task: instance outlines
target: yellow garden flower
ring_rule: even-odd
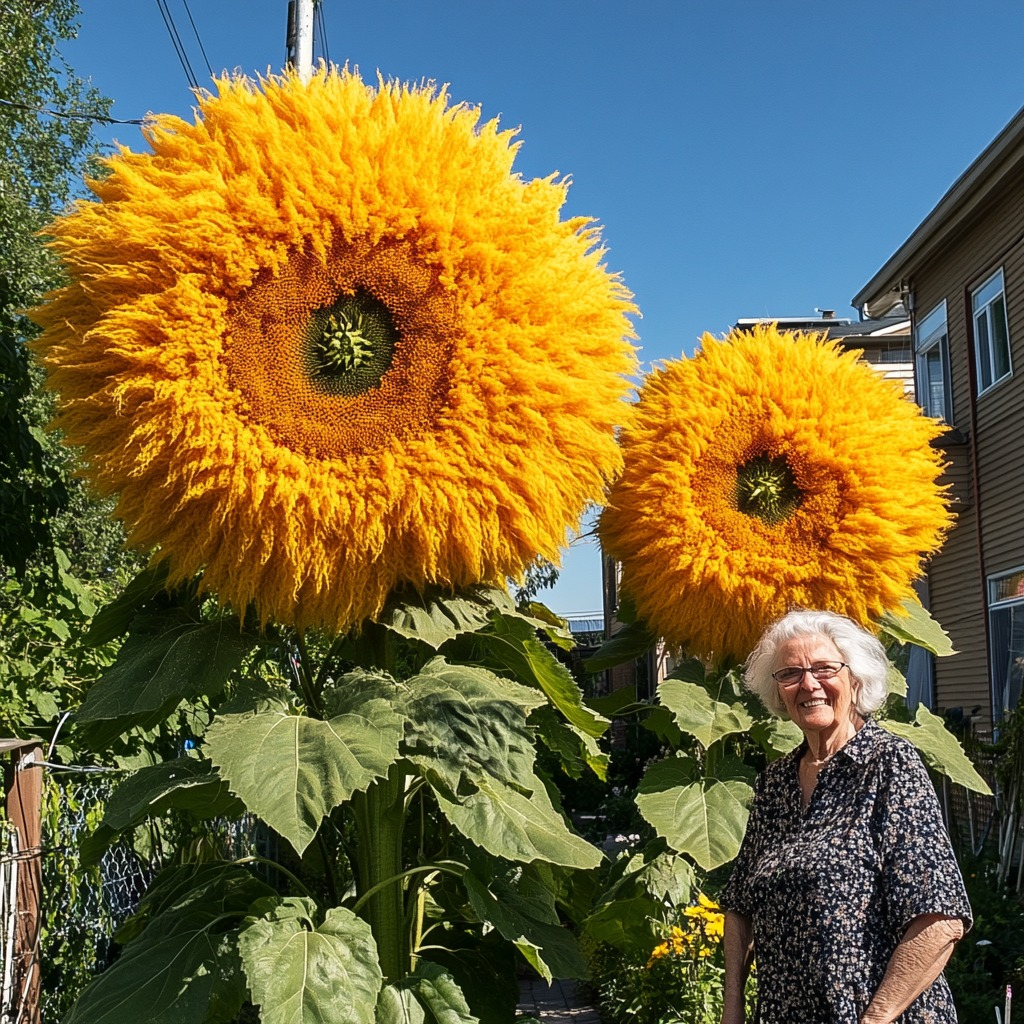
[[[782,333],[773,325],[730,334],[724,341],[705,334],[697,356],[656,369],[642,386],[636,418],[623,437],[626,468],[614,486],[599,528],[605,550],[622,562],[622,590],[632,597],[640,616],[671,644],[699,657],[746,656],[766,624],[795,606],[830,609],[866,624],[911,595],[910,584],[920,574],[922,556],[937,550],[952,519],[938,481],[942,458],[930,444],[942,428],[866,364],[820,335]]]
[[[384,83],[373,89],[347,71],[318,73],[307,86],[291,75],[258,83],[227,77],[201,99],[195,124],[162,115],[147,128],[151,154],[121,152],[108,161],[110,176],[91,185],[100,202],[82,203],[52,229],[72,281],[34,315],[46,329],[36,347],[63,402],[56,424],[85,452],[87,474],[102,493],[115,494],[132,542],[168,562],[175,582],[203,570],[203,586],[240,609],[254,601],[262,618],[342,630],[376,613],[395,586],[494,584],[516,575],[538,554],[554,560],[579,516],[621,465],[613,430],[622,417],[624,380],[633,367],[630,294],[604,267],[596,230],[586,219],[559,219],[568,183],[551,178],[525,182],[512,172],[514,136],[431,88]]]

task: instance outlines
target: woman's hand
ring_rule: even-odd
[[[925,914],[913,919],[891,957],[883,979],[859,1024],[890,1024],[923,992],[932,984],[941,972],[952,953],[956,943],[964,933],[963,923],[960,919],[934,914]]]

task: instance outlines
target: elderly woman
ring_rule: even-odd
[[[888,662],[880,641],[846,618],[827,612],[793,611],[768,628],[746,664],[745,683],[773,713],[793,720],[804,734],[804,743],[760,774],[745,838],[724,892],[726,973],[723,1024],[744,1023],[743,988],[752,960],[757,956],[758,1024],[946,1024],[957,1020],[951,993],[941,973],[957,941],[971,925],[971,911],[929,776],[912,745],[880,728],[870,717],[886,698]]]

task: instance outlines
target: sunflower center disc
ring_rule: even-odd
[[[746,462],[737,469],[736,497],[738,509],[746,515],[758,518],[771,525],[776,525],[788,519],[800,505],[803,497],[787,460],[782,456],[772,458],[763,454]]]
[[[312,311],[306,331],[305,358],[309,379],[319,389],[330,394],[355,396],[378,386],[392,364],[395,346],[399,336],[387,307],[367,292],[359,292],[354,295],[341,295],[332,305]]]

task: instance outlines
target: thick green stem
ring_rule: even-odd
[[[356,871],[361,916],[369,924],[378,948],[380,966],[387,982],[397,982],[411,970],[409,937],[405,922],[402,841],[406,810],[405,803],[406,774],[399,765],[392,765],[388,778],[374,782],[365,792],[353,796],[352,804],[357,834]]]

